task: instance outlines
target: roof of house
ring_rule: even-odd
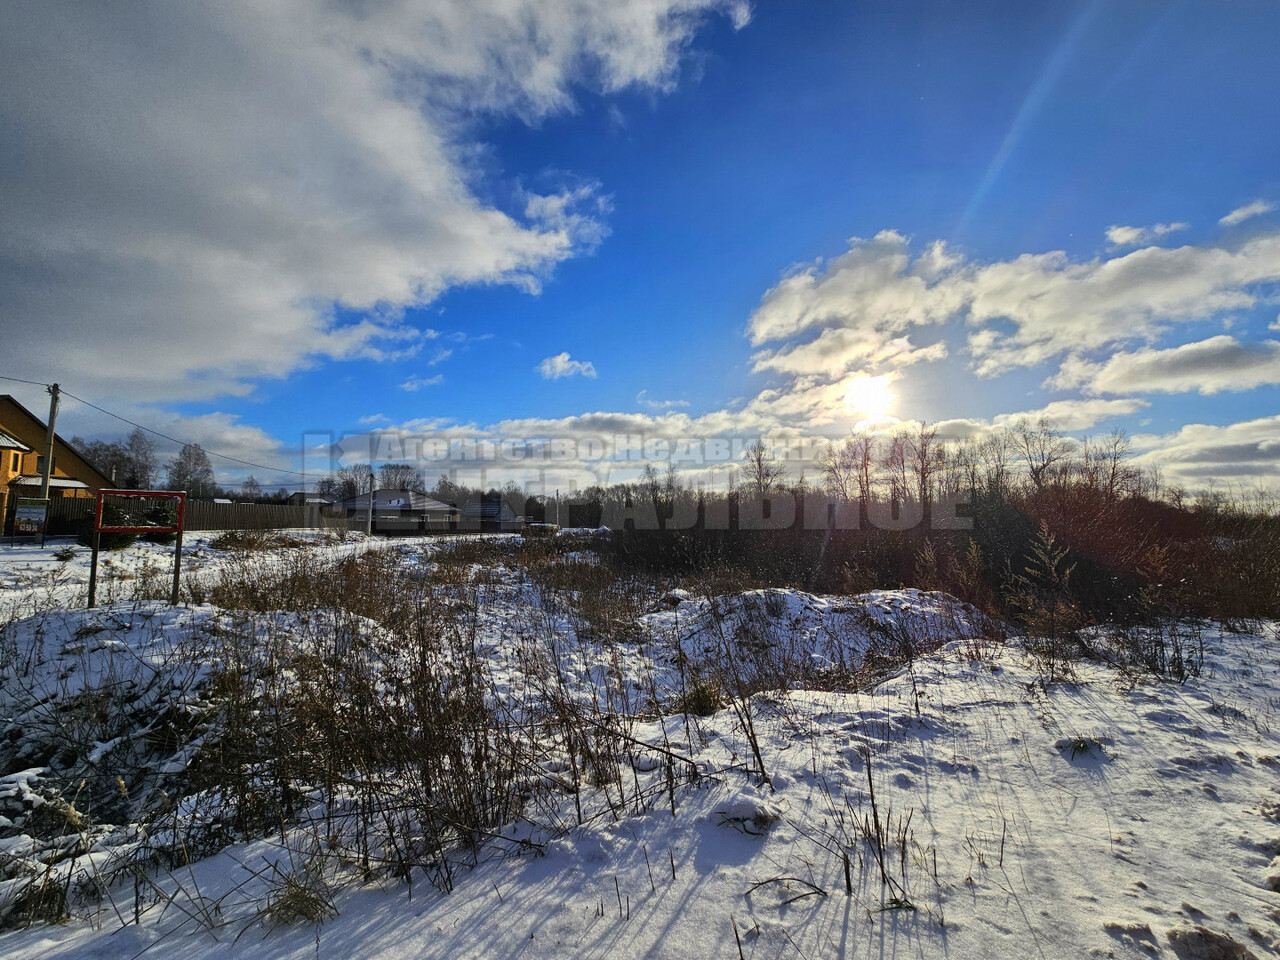
[[[24,452],[30,452],[32,448],[26,444],[4,432],[0,430],[0,449],[12,449]]]
[[[311,504],[328,504],[333,503],[333,499],[317,494],[310,494],[305,491],[297,491],[288,497],[289,502],[296,504],[300,503]]]
[[[494,520],[503,519],[514,519],[516,515],[514,510],[508,502],[500,497],[482,497],[470,500],[462,507],[462,516],[468,519]]]
[[[375,491],[374,510],[395,510],[432,513],[452,513],[456,510],[453,506],[415,491],[403,489],[382,489]],[[365,493],[341,501],[340,506],[349,510],[368,510],[369,494]]]
[[[57,462],[60,450],[69,453],[82,464],[83,469],[68,470],[65,462],[57,463],[56,469],[61,469],[65,473],[77,473],[96,483],[100,487],[112,488],[113,484],[109,477],[96,468],[86,457],[55,432],[55,449],[54,458]],[[47,424],[30,411],[12,396],[5,394],[0,396],[0,415],[2,415],[6,406],[27,421],[28,432],[34,435],[38,434],[41,444],[47,431]],[[10,430],[21,429],[17,424],[5,424]],[[24,442],[31,443],[30,439]]]
[[[61,489],[90,489],[87,484],[81,481],[69,478],[51,477],[49,483],[50,488]],[[21,476],[10,481],[10,486],[28,486],[39,488],[42,483],[42,476]]]

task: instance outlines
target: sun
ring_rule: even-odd
[[[877,420],[885,418],[891,410],[896,399],[895,394],[888,388],[894,376],[889,374],[877,376],[861,374],[849,380],[844,398],[845,405],[849,410],[861,413],[866,420]]]

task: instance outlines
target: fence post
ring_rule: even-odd
[[[88,601],[87,606],[90,610],[96,606],[96,586],[100,539],[100,533],[95,529],[92,536],[91,559],[91,565],[88,592]]]
[[[178,529],[176,536],[172,591],[171,596],[171,605],[176,606],[179,601],[181,558],[181,554],[183,542],[183,529]]]

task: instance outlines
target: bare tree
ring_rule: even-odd
[[[854,465],[854,473],[857,481],[861,520],[865,523],[867,507],[871,500],[874,492],[874,474],[876,459],[876,438],[866,431],[852,435],[850,442],[850,456]]]
[[[669,461],[663,479],[663,496],[665,504],[669,510],[683,489],[683,484],[675,468],[674,462]]]
[[[744,453],[748,480],[754,487],[757,494],[762,497],[775,487],[780,479],[785,475],[785,469],[762,439],[754,442]]]
[[[865,525],[867,518],[867,507],[872,497],[876,462],[876,438],[867,431],[858,431],[839,443],[829,444],[821,453],[818,461],[826,488],[833,494],[847,501],[859,500],[859,525]]]
[[[251,473],[245,480],[242,485],[241,491],[242,495],[245,499],[254,500],[259,499],[262,495],[262,489],[261,485]]]
[[[817,459],[824,485],[830,493],[846,501],[852,501],[857,495],[856,478],[856,467],[852,449],[853,439],[847,439],[840,442],[830,442],[823,448]]]
[[[110,477],[115,484],[127,489],[145,489],[151,485],[156,467],[155,445],[142,429],[135,429],[124,442],[95,440],[87,441],[77,436],[72,438],[71,445],[101,472]]]
[[[127,451],[121,443],[98,440],[86,440],[78,436],[72,436],[71,446],[75,449],[99,471],[110,478],[113,482],[129,486],[124,476],[127,471]]]
[[[1060,432],[1053,428],[1048,418],[1042,416],[1034,426],[1025,418],[1018,421],[1013,428],[1013,437],[1016,448],[1027,468],[1029,479],[1036,490],[1042,489],[1052,477],[1054,468],[1066,458],[1069,452],[1069,444]]]
[[[1132,443],[1126,432],[1121,428],[1116,428],[1098,444],[1095,450],[1100,465],[1099,482],[1108,499],[1114,500],[1133,486],[1137,471],[1128,463],[1132,453]]]
[[[156,445],[141,428],[136,428],[125,441],[125,449],[127,453],[127,473],[124,481],[133,488],[144,489],[149,488],[153,481],[157,466]]]
[[[1006,429],[997,429],[984,438],[978,446],[977,454],[982,471],[984,486],[988,494],[1001,498],[1008,488],[1010,468],[1015,455],[1015,447],[1012,435]]]
[[[421,493],[425,493],[425,482],[421,472],[408,463],[400,463],[388,462],[380,465],[377,472],[377,486],[382,489],[405,489]]]
[[[171,490],[185,490],[192,498],[210,497],[218,494],[214,473],[209,457],[199,444],[185,444],[168,468],[167,488]]]
[[[369,481],[372,471],[371,464],[361,463],[340,468],[335,475],[336,485],[336,495],[339,500],[346,500],[369,491]]]
[[[947,465],[946,490],[953,495],[965,490],[971,498],[976,496],[979,484],[979,472],[980,462],[979,444],[970,436],[966,436],[953,446]]]
[[[937,429],[921,424],[915,433],[905,438],[903,446],[906,460],[916,486],[916,493],[926,519],[930,516],[934,478],[941,465],[944,454],[942,447],[937,440]]]
[[[880,464],[884,470],[888,480],[890,501],[896,504],[904,501],[909,497],[911,485],[908,481],[907,453],[908,437],[904,431],[898,431],[890,438],[881,451]]]

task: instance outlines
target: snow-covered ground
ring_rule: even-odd
[[[939,594],[892,590],[846,599],[770,589],[710,598],[657,589],[625,640],[592,638],[576,612],[507,563],[468,570],[475,643],[494,697],[525,705],[551,670],[570,696],[608,708],[601,691],[634,690],[636,709],[628,734],[651,747],[630,751],[637,800],[624,812],[596,797],[579,825],[568,793],[551,796],[562,814],[520,828],[532,847],[488,846],[443,894],[416,872],[412,882],[358,879],[353,869],[316,856],[315,838],[302,831],[234,845],[202,860],[151,874],[167,903],[121,876],[97,902],[80,902],[72,922],[0,933],[0,957],[85,957],[515,957],[1265,957],[1280,952],[1280,630],[1258,623],[1242,634],[1206,629],[1203,671],[1180,685],[1094,663],[1077,663],[1074,682],[1048,684],[1018,640],[1001,641],[977,612]],[[143,715],[147,696],[198,699],[215,654],[198,648],[232,629],[303,635],[306,616],[236,616],[216,608],[123,603],[94,612],[53,610],[9,627],[0,721],[39,724],[14,712],[109,683],[134,685]],[[688,661],[741,660],[759,675],[826,677],[831,669],[855,669],[867,651],[908,643],[923,652],[863,693],[789,688],[748,700],[767,781],[759,776],[739,712],[729,705],[704,718],[674,708]],[[12,771],[0,788],[0,863],[36,855],[18,820],[44,805],[39,768]],[[325,923],[284,923],[267,906],[303,880],[337,910]],[[121,829],[63,871],[107,870],[115,850],[142,840]],[[434,561],[401,544],[404,575],[431,577]],[[672,755],[695,764],[698,775],[664,790]],[[178,771],[191,756],[188,744],[155,761]],[[26,657],[25,682],[18,690],[10,667]],[[6,578],[3,596],[21,600],[22,588]],[[98,742],[100,758],[123,746]],[[210,568],[237,560],[209,556]]]
[[[71,537],[50,538],[43,547],[37,542],[11,542],[10,538],[0,538],[0,624],[20,615],[84,605],[87,600],[91,551]],[[124,549],[100,552],[97,591],[98,603],[133,598],[141,586],[163,591],[172,581],[174,547],[140,540]],[[185,578],[213,577],[229,565],[243,562],[243,555],[213,547],[210,543],[221,535],[217,532],[186,533],[182,553],[182,568]],[[323,530],[288,531],[288,539],[306,544],[306,549],[322,557],[349,555],[391,542],[352,532],[340,537]]]

